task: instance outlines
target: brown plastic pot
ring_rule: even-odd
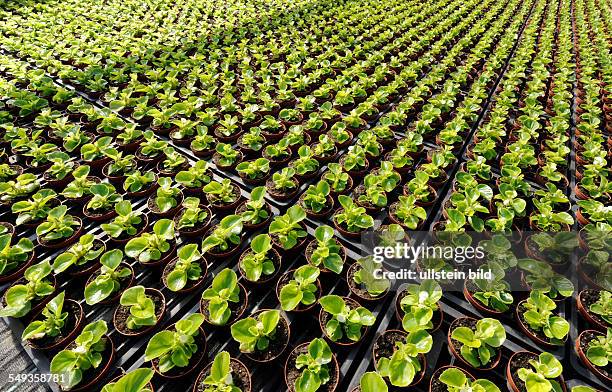
[[[279,350],[270,357],[265,359],[261,359],[249,353],[244,354],[252,361],[259,363],[267,363],[271,362],[275,360],[283,354],[288,346],[291,337],[290,334],[290,325],[284,313],[281,310],[280,314],[280,318],[279,323],[283,323],[286,329],[287,333],[286,341],[284,343],[281,350]],[[269,310],[271,309],[259,309],[250,316],[256,318],[260,314],[265,311]]]
[[[24,272],[28,268],[33,264],[35,257],[35,249],[33,249],[28,259],[21,265],[17,267],[17,269],[7,274],[0,275],[0,285],[7,282],[11,282],[22,277]]]
[[[343,235],[344,237],[352,239],[356,239],[361,238],[362,234],[366,231],[365,230],[358,232],[351,232],[345,229],[340,225],[336,222],[335,215],[332,219],[334,224],[335,229]],[[341,209],[340,209],[335,212],[337,213],[341,211]]]
[[[118,310],[124,305],[119,304],[115,310],[113,314],[113,324],[117,332],[122,335],[128,337],[133,337],[145,335],[155,329],[159,325],[165,314],[166,308],[166,300],[163,294],[159,290],[152,288],[145,288],[145,294],[148,296],[156,296],[162,300],[161,310],[155,324],[150,326],[144,326],[136,330],[122,329],[118,325],[117,320]]]
[[[589,370],[592,374],[606,383],[606,385],[612,385],[612,378],[610,375],[606,375],[600,368],[591,363],[586,354],[581,348],[580,343],[583,338],[585,334],[589,333],[598,336],[605,336],[603,333],[595,330],[585,330],[579,334],[577,338],[574,343],[574,347],[577,354],[581,361]]]
[[[208,215],[204,222],[197,223],[197,227],[191,228],[185,228],[179,229],[178,226],[179,221],[185,210],[184,208],[180,209],[177,214],[173,218],[175,226],[180,236],[188,238],[200,237],[210,226],[212,219],[212,211],[207,207],[202,204],[198,205],[202,210],[206,210]]]
[[[405,312],[401,308],[401,300],[400,295],[406,290],[405,286],[403,289],[398,291],[394,301],[395,307],[395,315],[397,320],[401,323]],[[441,307],[439,305],[437,311],[440,316],[440,319],[437,324],[433,325],[432,329],[429,330],[429,333],[432,334],[440,328],[443,323],[444,319],[444,313]]]
[[[347,284],[349,288],[351,296],[363,301],[372,303],[373,302],[379,301],[385,298],[389,293],[389,287],[383,293],[378,296],[374,297],[367,293],[367,296],[357,292],[351,284],[351,280],[353,274],[357,272],[356,270],[360,267],[358,263],[353,263],[347,270],[346,274]]]
[[[115,238],[108,236],[109,240],[109,242],[113,244],[122,246],[124,247],[127,242],[129,242],[130,239],[138,237],[147,230],[149,222],[148,217],[146,213],[144,213],[139,216],[143,219],[142,220],[140,226],[140,228],[136,234],[132,236],[124,238]]]
[[[302,194],[299,199],[298,203],[304,210],[307,216],[312,219],[323,220],[331,215],[334,210],[335,203],[333,197],[327,195],[327,199],[326,206],[327,208],[317,213],[307,208],[304,203],[304,198],[305,194]]]
[[[147,206],[149,210],[156,216],[160,218],[164,218],[173,217],[181,209],[184,198],[182,191],[179,192],[176,198],[177,205],[173,207],[168,210],[163,212],[158,209],[156,203],[155,205],[155,201],[156,195],[151,195],[147,200]]]
[[[247,254],[252,252],[248,247],[241,255],[238,262],[238,270],[240,274],[244,279],[246,283],[258,286],[262,286],[273,281],[278,277],[280,270],[282,266],[282,260],[281,256],[277,250],[273,248],[268,251],[272,254],[271,259],[274,258],[278,264],[275,266],[275,270],[272,274],[267,276],[261,275],[259,281],[253,281],[248,279],[242,267],[242,262],[244,258]]]
[[[140,265],[148,267],[159,267],[164,266],[172,259],[176,256],[176,254],[177,244],[175,240],[172,240],[170,249],[164,254],[162,254],[161,258],[158,260],[154,261],[150,261],[145,263],[138,261]]]
[[[480,312],[486,314],[493,316],[499,316],[505,313],[500,311],[495,310],[484,305],[477,300],[469,290],[467,286],[468,284],[468,280],[464,280],[463,293],[466,300],[475,308]]]
[[[42,351],[49,351],[62,348],[66,346],[69,342],[73,341],[81,329],[83,323],[84,317],[84,313],[82,307],[78,302],[71,299],[66,299],[64,303],[64,311],[65,309],[65,304],[70,303],[77,307],[78,310],[77,315],[75,315],[76,320],[75,325],[72,330],[67,333],[65,337],[56,342],[52,344],[46,345],[38,345],[36,339],[31,339],[27,340],[27,343],[31,348]],[[43,309],[42,308],[32,320],[36,320],[41,313]]]
[[[199,288],[204,282],[208,271],[208,267],[206,259],[203,256],[199,263],[202,271],[200,278],[198,280],[194,281],[187,280],[187,285],[183,289],[173,292],[179,294],[184,294],[192,292]],[[168,263],[164,268],[164,270],[162,273],[162,280],[165,287],[168,287],[165,277],[170,273],[176,263],[176,261],[179,259],[175,258]],[[193,284],[189,285],[190,282],[194,282]]]
[[[118,215],[114,208],[112,208],[100,214],[97,214],[92,212],[87,208],[87,204],[85,204],[82,209],[82,213],[85,217],[94,222],[103,222],[111,219]]]
[[[586,292],[593,291],[599,292],[599,290],[585,289],[580,292],[576,298],[576,303],[578,310],[584,319],[591,325],[601,332],[605,332],[609,326],[601,322],[594,317],[592,315],[584,303],[582,297]]]
[[[245,221],[243,221],[243,226],[245,230],[251,230],[255,231],[268,226],[273,216],[271,207],[266,201],[264,209],[268,212],[268,218],[256,224],[252,224]],[[236,208],[235,215],[241,215],[246,209],[247,200],[245,200]]]
[[[362,341],[368,332],[370,327],[363,327],[362,330],[361,339],[357,341],[347,341],[347,339],[344,341],[333,341],[327,333],[325,326],[325,321],[324,319],[328,313],[322,308],[319,313],[318,320],[320,328],[323,334],[327,340],[336,345],[345,347],[349,347],[354,346]],[[342,297],[346,304],[353,309],[357,308],[361,306],[358,302],[348,297]]]
[[[465,366],[471,369],[482,371],[488,371],[494,369],[499,363],[501,359],[501,347],[496,348],[497,353],[488,366],[476,368],[463,358],[460,353],[456,351],[452,343],[452,339],[451,335],[458,320],[467,319],[477,321],[476,319],[469,317],[462,317],[454,320],[451,324],[448,331],[447,336],[448,348],[452,355],[457,359]]]
[[[427,360],[425,354],[419,354],[418,358],[419,358],[421,365],[421,369],[419,373],[415,375],[412,382],[408,385],[400,388],[410,388],[415,386],[421,383],[425,375],[427,368]],[[383,338],[386,334],[391,333],[396,333],[401,334],[404,338],[408,335],[405,331],[392,329],[390,330],[386,330],[377,336],[375,343],[372,347],[371,351],[375,370],[378,372],[377,362],[378,362],[377,358],[375,354],[375,350],[376,342]]]

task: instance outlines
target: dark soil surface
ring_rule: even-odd
[[[594,313],[589,310],[590,306],[598,301],[600,297],[600,291],[591,289],[587,289],[580,293],[580,299],[585,309],[591,317],[603,325],[608,325],[606,321],[598,315]]]
[[[382,357],[390,358],[393,354],[395,350],[395,343],[404,341],[407,335],[405,332],[397,330],[389,330],[380,335],[376,340],[373,347],[373,352],[374,362],[377,363]]]
[[[537,360],[537,355],[530,353],[521,353],[515,356],[510,364],[509,363],[511,376],[513,381],[517,387],[521,392],[527,392],[525,384],[518,376],[518,370],[522,368],[531,369],[531,365],[529,364],[529,360]]]
[[[232,359],[230,362],[230,370],[232,378],[233,385],[238,388],[242,391],[246,391],[246,389],[250,384],[249,380],[250,376],[248,370],[238,362]],[[211,367],[209,365],[205,370],[200,379],[200,381],[196,387],[196,392],[203,392],[207,388],[202,381],[207,378],[210,374]]]

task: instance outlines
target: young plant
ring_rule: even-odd
[[[474,392],[500,392],[499,388],[492,382],[485,379],[470,380],[463,371],[457,368],[448,368],[441,373],[439,377],[439,381],[446,385],[449,392],[473,391]]]
[[[380,269],[380,264],[376,263],[371,255],[370,257],[366,257],[360,258],[357,262],[360,268],[354,273],[353,280],[357,285],[361,285],[365,288],[369,295],[375,298],[386,292],[390,287],[390,281],[383,277],[377,276]]]
[[[24,200],[15,202],[11,207],[12,212],[18,215],[15,222],[17,226],[28,222],[36,222],[46,217],[51,209],[51,203],[57,196],[56,192],[51,189],[43,188],[34,194],[30,200]]]
[[[11,246],[12,236],[10,233],[5,233],[0,235],[0,276],[7,274],[17,268],[18,266],[27,261],[34,248],[34,246],[31,240],[24,237],[20,238],[17,244]]]
[[[119,176],[127,174],[133,171],[136,167],[136,161],[134,155],[129,155],[123,156],[123,153],[113,148],[107,155],[111,158],[111,162],[108,165],[107,171],[109,175],[115,176]]]
[[[142,263],[146,263],[153,261],[160,260],[163,254],[169,251],[175,235],[174,222],[168,219],[160,219],[154,224],[152,233],[144,233],[140,236],[132,239],[126,244],[125,249],[126,255],[137,260]]]
[[[92,185],[96,184],[90,176],[89,178],[90,168],[88,165],[81,165],[73,171],[73,181],[69,183],[60,194],[68,199],[74,199],[83,197],[91,194],[90,190]]]
[[[268,349],[270,342],[276,340],[276,332],[281,316],[279,310],[268,310],[262,312],[256,317],[248,317],[238,321],[231,326],[231,334],[234,340],[240,344],[240,351],[244,353],[252,353],[256,351],[264,352]]]
[[[554,299],[559,296],[564,297],[570,297],[574,291],[574,287],[572,282],[564,276],[554,271],[550,263],[548,262],[532,259],[520,259],[518,263],[519,268],[525,272],[525,281],[530,287],[546,293],[548,297]]]
[[[209,202],[213,204],[218,203],[230,204],[234,202],[239,198],[239,194],[236,194],[234,186],[229,179],[222,179],[221,182],[213,181],[204,186],[203,191],[204,191]]]
[[[216,355],[212,363],[210,375],[205,378],[202,382],[205,388],[204,392],[242,392],[239,388],[233,385],[232,373],[230,364],[231,360],[230,354],[226,351],[222,351]]]
[[[404,342],[396,342],[392,356],[390,358],[384,357],[380,358],[377,365],[378,370],[381,376],[388,377],[391,384],[398,387],[407,387],[413,382],[416,375],[421,372],[423,367],[419,359],[420,354],[426,354],[430,351],[434,341],[427,331],[423,330],[412,332],[407,335]]]
[[[299,148],[298,153],[298,158],[291,162],[290,165],[295,171],[298,175],[303,176],[316,171],[319,169],[319,162],[314,158],[314,154],[311,150],[309,146],[304,145]]]
[[[101,392],[153,392],[147,387],[154,374],[153,370],[149,368],[139,368],[127,373],[121,377],[116,382],[108,383],[102,388]]]
[[[518,371],[518,376],[525,384],[526,390],[529,392],[554,391],[561,391],[562,389],[558,381],[555,379],[561,376],[563,369],[561,363],[551,354],[547,352],[544,352],[539,355],[538,360],[529,360],[530,368],[520,368]]]
[[[195,151],[204,151],[211,150],[215,142],[214,136],[208,134],[208,129],[206,126],[202,126],[197,128],[197,133],[194,138],[190,145],[191,149]]]
[[[320,273],[320,270],[316,267],[309,265],[303,265],[295,270],[293,274],[293,279],[288,282],[281,290],[279,296],[282,309],[286,311],[291,311],[298,307],[301,304],[307,306],[312,305],[316,300],[316,295],[318,288],[316,284],[315,284]]]
[[[294,177],[296,172],[293,168],[289,167],[285,167],[280,171],[274,173],[272,177],[272,181],[274,186],[274,189],[278,191],[285,191],[295,189],[298,184]]]
[[[169,211],[177,206],[180,198],[181,192],[179,188],[173,186],[173,182],[171,178],[167,177],[160,177],[158,181],[159,186],[156,192],[155,203],[156,206],[162,214],[163,213]]]
[[[62,253],[56,257],[53,263],[53,268],[55,275],[63,272],[73,265],[78,266],[84,265],[98,258],[104,250],[104,246],[96,247],[95,237],[91,234],[85,234],[79,238],[78,242],[70,247],[66,252]]]
[[[530,221],[534,224],[536,228],[542,231],[553,232],[561,231],[564,225],[571,225],[575,222],[571,215],[565,211],[559,212],[555,212],[552,205],[548,203],[539,201],[538,199],[533,199],[534,206],[536,207],[537,211],[530,216]]]
[[[176,182],[187,188],[201,188],[205,185],[211,182],[212,178],[208,165],[207,161],[200,160],[196,162],[194,166],[192,166],[187,170],[178,172],[175,177]]]
[[[107,323],[103,320],[98,320],[87,325],[75,340],[73,345],[69,349],[65,349],[56,354],[51,361],[50,368],[51,373],[61,375],[60,384],[64,390],[68,390],[78,385],[83,380],[83,373],[91,369],[97,369],[102,364],[103,360],[102,354],[105,350],[108,343],[105,335],[108,330]]]
[[[161,163],[163,170],[174,173],[186,164],[187,160],[185,156],[176,150],[172,147],[167,147],[163,149],[164,158]]]
[[[362,336],[363,328],[374,324],[375,318],[369,310],[361,306],[352,308],[346,303],[342,297],[335,295],[328,295],[320,298],[319,302],[325,312],[329,313],[332,317],[328,321],[325,326],[325,330],[328,337],[335,342],[341,340],[345,337],[352,341],[356,342],[360,340]]]
[[[522,314],[526,322],[533,331],[540,331],[548,338],[552,344],[561,345],[569,332],[570,325],[564,318],[554,315],[553,312],[557,306],[554,301],[547,297],[543,292],[536,290],[532,290],[528,299],[523,303],[522,310]]]
[[[119,267],[123,259],[123,252],[118,249],[114,249],[103,254],[100,258],[101,267],[99,275],[85,287],[84,296],[87,304],[91,306],[104,300],[121,288],[119,280],[130,276],[131,272],[129,268],[125,267]]]
[[[54,292],[54,288],[51,283],[46,277],[53,271],[48,261],[46,261],[29,267],[24,273],[24,283],[13,285],[5,292],[4,297],[6,304],[0,311],[0,317],[13,317],[18,318],[28,314],[32,306],[32,301],[46,297]]]
[[[296,392],[308,392],[317,391],[323,385],[327,384],[330,379],[330,369],[328,364],[332,362],[333,356],[332,352],[326,341],[320,338],[315,338],[309,343],[307,353],[301,354],[297,357],[295,365],[297,369],[304,369],[299,377],[295,380],[294,388]]]
[[[330,184],[331,190],[337,193],[342,192],[347,188],[349,180],[349,175],[343,171],[342,166],[338,163],[329,163],[327,167],[328,169],[323,175],[322,179]]]
[[[111,237],[115,239],[119,238],[122,236],[126,236],[130,237],[135,235],[138,231],[138,227],[143,221],[141,216],[143,213],[139,211],[133,211],[131,202],[128,200],[123,200],[114,205],[117,216],[109,223],[101,224],[102,230]]]
[[[306,217],[306,214],[302,207],[295,205],[288,209],[286,213],[283,215],[275,217],[269,227],[269,233],[275,235],[283,249],[288,250],[295,247],[300,239],[307,236],[307,233],[304,229],[301,223]]]
[[[40,339],[46,337],[54,337],[60,334],[68,316],[68,312],[62,312],[63,308],[65,292],[61,292],[45,305],[42,312],[43,319],[37,319],[32,321],[27,325],[22,334],[22,341]]]
[[[482,267],[484,270],[488,269],[492,275],[491,279],[474,279],[473,282],[477,289],[473,294],[473,297],[487,307],[499,312],[506,312],[514,300],[510,290],[510,285],[504,280],[505,274],[503,266],[494,261],[489,261],[486,265]]]
[[[175,263],[173,270],[166,276],[166,283],[169,289],[175,292],[183,289],[189,280],[196,281],[202,276],[202,269],[200,265],[202,258],[201,253],[199,252],[197,244],[187,244],[179,249],[177,253],[178,258]]]
[[[53,241],[71,237],[74,233],[74,229],[73,226],[79,226],[80,222],[70,215],[66,214],[67,210],[67,206],[61,205],[50,210],[45,221],[36,228],[36,233],[38,237],[45,241]]]
[[[233,270],[227,268],[219,272],[219,273],[213,280],[211,286],[204,291],[201,298],[208,301],[208,321],[212,324],[222,326],[226,324],[230,318],[231,312],[229,306],[229,302],[235,303],[239,303],[240,287],[238,284],[237,275]]]
[[[245,254],[245,256],[240,259],[240,267],[249,281],[256,282],[263,276],[261,275],[268,276],[273,275],[275,271],[275,266],[269,255],[269,252],[272,248],[270,236],[266,234],[260,234],[251,241],[250,245],[251,251]]]
[[[488,365],[494,357],[506,338],[506,333],[504,327],[498,320],[490,318],[484,318],[477,321],[475,331],[467,327],[458,327],[453,330],[451,334],[451,338],[461,343],[460,353],[463,358],[476,368]]]
[[[250,161],[244,161],[240,163],[235,167],[238,173],[247,178],[253,180],[259,179],[265,177],[269,173],[270,169],[269,160],[265,158],[260,158]]]
[[[113,209],[118,202],[122,200],[122,196],[117,193],[113,185],[106,183],[100,183],[91,186],[90,191],[92,197],[86,205],[86,210],[102,213]]]
[[[598,336],[590,341],[586,352],[587,359],[594,365],[598,367],[605,368],[612,362],[612,328],[608,328],[607,331],[606,336]]]
[[[415,284],[411,284],[406,287],[407,294],[401,299],[400,304],[401,309],[405,313],[403,317],[402,323],[404,330],[411,332],[422,329],[432,329],[433,325],[432,321],[433,313],[439,310],[438,303],[442,296],[442,290],[439,284],[434,280],[425,280],[419,285]]]
[[[70,159],[69,155],[63,152],[56,151],[48,155],[48,159],[52,164],[47,171],[48,175],[52,178],[56,180],[61,180],[65,178],[74,170],[76,163]]]
[[[416,205],[417,198],[412,194],[408,196],[399,196],[397,205],[395,211],[395,216],[408,228],[415,231],[427,218],[427,214],[424,208]]]
[[[152,337],[148,343],[145,352],[145,360],[150,361],[154,359],[159,359],[158,368],[161,373],[166,373],[176,367],[185,367],[189,365],[190,358],[200,349],[197,344],[194,337],[198,336],[200,327],[204,320],[204,316],[198,312],[187,316],[177,322],[174,326],[174,330],[169,329],[159,332]]]
[[[263,186],[254,188],[251,192],[250,199],[245,204],[245,211],[242,212],[241,215],[243,222],[248,223],[252,225],[256,225],[263,222],[269,218],[270,214],[267,210],[266,205],[264,198],[266,194],[266,188]]]
[[[155,173],[151,171],[148,171],[143,174],[138,170],[137,170],[127,175],[124,181],[123,188],[125,191],[133,193],[142,191],[150,184],[155,180]]]
[[[342,209],[334,215],[334,220],[338,225],[342,225],[348,232],[357,233],[372,227],[374,226],[374,221],[372,217],[366,213],[366,209],[355,204],[349,196],[341,195],[337,198],[342,208]]]
[[[240,215],[229,215],[224,217],[208,236],[202,241],[202,253],[205,253],[214,248],[217,248],[221,253],[237,246],[241,243],[241,236],[243,228],[243,222]]]
[[[86,162],[92,162],[99,159],[103,158],[107,156],[107,154],[112,153],[112,137],[108,136],[103,136],[93,142],[82,145],[80,150],[82,159]]]
[[[204,223],[208,217],[208,211],[200,207],[200,199],[196,197],[189,197],[184,200],[182,204],[183,210],[177,223],[177,229],[191,228],[195,228],[196,225]]]
[[[598,300],[590,305],[589,311],[599,316],[610,325],[612,325],[612,292],[605,290],[599,291],[599,296]]]
[[[317,227],[314,234],[316,243],[308,263],[318,267],[323,267],[337,274],[342,272],[344,261],[342,254],[342,247],[334,237],[334,230],[330,226],[325,225]]]
[[[153,300],[145,294],[145,287],[140,285],[126,289],[121,296],[120,303],[122,306],[129,307],[129,314],[126,320],[127,329],[136,330],[144,326],[151,326],[157,323],[155,304]]]
[[[310,185],[305,192],[302,201],[303,207],[315,213],[319,213],[329,208],[329,200],[330,186],[326,181],[322,180],[315,185]]]
[[[239,151],[233,149],[232,145],[224,143],[218,143],[215,149],[218,156],[218,161],[219,165],[225,167],[231,166],[237,161]]]

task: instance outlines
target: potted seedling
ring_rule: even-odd
[[[56,282],[55,277],[51,275],[52,269],[48,261],[46,261],[30,266],[25,270],[23,278],[17,281],[5,291],[1,302],[3,306],[0,310],[0,317],[9,317],[20,318],[30,313],[35,313],[48,302],[55,291]]]
[[[128,337],[141,336],[151,331],[155,326],[162,319],[165,312],[166,303],[164,295],[158,290],[139,285],[128,288],[124,291],[120,298],[119,304],[114,313],[113,318],[113,324],[116,330],[121,334]]]
[[[238,150],[234,150],[233,146],[229,144],[222,143],[218,143],[215,148],[215,152],[212,158],[214,164],[221,170],[226,171],[230,171],[234,169],[238,163],[242,161],[244,155]]]
[[[163,150],[164,158],[158,162],[157,169],[161,176],[174,176],[180,171],[185,169],[189,167],[186,157],[172,147],[167,147]]]
[[[167,177],[162,177],[158,179],[158,186],[155,197],[151,196],[148,198],[147,203],[148,208],[156,215],[160,217],[167,217],[174,216],[176,212],[180,209],[184,198],[182,192],[178,187],[174,186],[171,178]]]
[[[208,231],[202,242],[202,253],[207,254],[218,259],[228,257],[234,254],[240,249],[240,245],[242,241],[242,236],[243,224],[241,216],[237,215],[228,215],[222,219],[219,223]]]
[[[314,266],[321,268],[323,272],[332,272],[336,274],[341,274],[346,257],[346,252],[343,245],[334,237],[334,230],[330,226],[324,225],[318,227],[314,232],[315,239],[308,243],[305,253],[305,256],[308,263]]]
[[[63,188],[72,178],[72,173],[77,166],[76,162],[70,159],[69,155],[63,152],[59,152],[50,153],[48,159],[52,164],[45,172],[43,177],[47,182],[50,187]]]
[[[149,368],[139,368],[134,370],[116,378],[107,384],[102,388],[101,392],[123,392],[128,391],[149,392],[153,392],[153,387],[150,381],[154,375],[154,371]]]
[[[319,301],[322,309],[319,315],[319,323],[325,336],[333,342],[342,345],[352,345],[360,341],[367,330],[369,326],[373,325],[376,319],[372,313],[367,309],[361,306],[355,301],[349,298],[345,298],[335,295],[328,295],[320,298]]]
[[[518,261],[518,266],[522,272],[522,279],[526,286],[530,288],[536,288],[544,293],[550,298],[556,301],[560,301],[573,295],[574,290],[574,286],[572,282],[564,276],[554,271],[550,263],[539,260],[531,259],[522,259]]]
[[[434,280],[425,280],[420,284],[409,284],[399,292],[395,300],[396,314],[397,319],[402,321],[403,328],[407,331],[422,329],[426,329],[433,333],[441,326],[444,315],[438,303],[442,296],[442,289],[438,283]]]
[[[420,383],[424,376],[426,368],[426,359],[425,355],[430,351],[433,344],[433,339],[427,331],[423,330],[418,330],[407,334],[402,331],[394,330],[387,330],[377,337],[372,351],[376,370],[382,377],[387,378],[392,386],[403,388],[416,385]]]
[[[40,245],[46,248],[50,248],[55,249],[64,247],[71,244],[76,241],[82,229],[83,225],[80,218],[67,214],[67,207],[64,205],[59,205],[49,211],[45,220],[36,228],[37,240]]]
[[[112,137],[108,136],[104,136],[98,138],[92,142],[83,144],[80,149],[82,160],[94,170],[101,170],[104,165],[110,161],[108,154],[112,152]]]
[[[219,182],[213,181],[204,186],[203,190],[209,203],[213,208],[222,212],[235,209],[238,204],[240,203],[241,199],[240,189],[228,179],[223,179]]]
[[[364,231],[374,226],[374,221],[372,217],[366,213],[366,209],[357,205],[349,196],[341,195],[337,197],[341,207],[333,216],[333,221],[336,229],[345,236],[351,238],[359,238]]]
[[[240,351],[256,362],[271,362],[282,354],[288,344],[290,335],[290,331],[288,322],[279,310],[260,310],[249,317],[239,320],[231,326],[231,334],[233,339],[239,343]]]
[[[251,392],[251,381],[249,369],[239,360],[231,357],[227,351],[222,351],[216,355],[212,363],[208,364],[198,376],[194,386],[193,392],[196,392],[201,390],[208,391]]]
[[[12,244],[13,233],[7,229],[5,233],[0,234],[0,283],[10,282],[22,276],[23,272],[32,265],[35,256],[34,245],[30,239],[26,238],[20,238],[16,244]],[[5,227],[0,225],[0,229]]]
[[[305,211],[308,217],[315,219],[322,219],[330,215],[333,210],[334,205],[334,201],[330,194],[331,189],[329,185],[325,180],[321,180],[315,185],[310,185],[300,198],[299,203]]]
[[[111,160],[102,168],[102,174],[108,178],[110,182],[117,186],[121,185],[126,175],[130,173],[136,169],[136,161],[134,155],[128,155],[124,156],[122,152],[112,149],[109,153]]]
[[[519,303],[516,310],[517,319],[522,330],[528,336],[537,343],[547,346],[557,346],[562,345],[567,339],[570,327],[569,323],[562,317],[555,315],[553,312],[557,307],[556,303],[539,290],[532,290],[529,296],[529,298]]]
[[[265,234],[259,234],[250,242],[250,250],[246,250],[240,257],[238,265],[241,274],[249,283],[264,284],[275,278],[281,266],[281,255],[272,247],[270,235]]]
[[[347,282],[351,293],[359,299],[367,301],[376,301],[385,297],[389,291],[391,283],[386,277],[380,277],[381,265],[375,262],[373,257],[363,257],[349,267],[347,271]]]
[[[305,312],[313,308],[321,294],[321,285],[318,278],[320,273],[319,268],[309,265],[303,265],[295,270],[289,271],[282,276],[276,286],[276,294],[283,310],[288,311]]]
[[[198,157],[205,158],[211,155],[215,152],[215,140],[213,136],[209,134],[209,130],[206,126],[202,126],[197,128],[197,132],[194,138],[190,144],[190,148]]]
[[[346,171],[348,174],[356,179],[360,179],[366,174],[369,167],[369,162],[366,157],[365,151],[360,145],[350,146],[347,153],[341,157],[339,163],[344,171]]]
[[[266,188],[262,186],[252,189],[249,200],[244,201],[236,210],[236,215],[241,215],[245,229],[250,230],[256,230],[265,226],[269,223],[272,217],[271,207],[269,205],[264,199],[266,192]]]
[[[176,259],[167,264],[163,271],[162,278],[164,285],[174,292],[183,293],[191,292],[200,286],[204,281],[207,271],[207,266],[206,261],[199,252],[197,244],[188,244],[179,248]]]
[[[127,263],[123,262],[123,253],[119,248],[105,252],[100,258],[101,268],[87,279],[84,291],[84,297],[88,305],[93,305],[98,303],[107,304],[118,300],[122,292],[131,285],[134,277],[134,273],[131,267]]]
[[[323,174],[322,179],[326,181],[330,186],[330,193],[333,197],[337,198],[338,195],[343,194],[347,194],[353,186],[353,180],[348,173],[344,172],[342,166],[337,163],[329,163],[327,166],[327,171]]]
[[[72,275],[79,276],[90,274],[99,267],[98,263],[92,262],[99,258],[106,248],[105,244],[100,240],[95,238],[92,234],[88,233],[80,237],[78,241],[74,244],[66,251],[58,255],[53,262],[53,269],[55,274],[59,274],[68,270]]]
[[[510,358],[506,370],[506,378],[510,389],[514,392],[537,392],[543,389],[548,390],[566,392],[566,387],[562,375],[563,368],[558,359],[548,352],[544,352],[538,355],[534,353],[525,351],[520,351],[514,353]]]
[[[582,317],[598,330],[603,331],[612,326],[612,292],[605,290],[585,289],[578,294],[577,301],[577,307]]]
[[[128,241],[125,247],[125,252],[127,256],[137,260],[143,264],[153,266],[160,266],[165,264],[174,256],[176,247],[174,221],[167,219],[159,219],[153,226],[153,231],[150,233],[146,232]]]
[[[490,261],[479,268],[482,270],[487,270],[491,272],[491,279],[474,279],[465,281],[463,290],[465,298],[477,309],[481,312],[493,315],[499,315],[507,312],[514,301],[508,282],[504,280],[505,275],[505,271],[502,265],[494,261]]]
[[[154,192],[158,185],[157,180],[157,176],[154,172],[150,171],[143,173],[137,170],[127,175],[123,183],[123,189],[127,192],[127,196],[131,198],[138,198],[147,196]]]
[[[180,209],[173,219],[176,227],[180,235],[187,237],[194,237],[200,235],[209,228],[210,223],[212,219],[212,212],[208,208],[201,204],[200,199],[196,197],[188,197],[183,200],[181,211]]]
[[[143,134],[144,141],[140,145],[135,154],[137,160],[143,164],[155,164],[164,158],[163,151],[167,146],[169,142],[161,140],[150,130],[146,130]]]
[[[464,317],[453,320],[449,329],[448,338],[449,349],[453,355],[465,365],[476,369],[485,370],[489,370],[497,366],[501,358],[501,346],[506,338],[506,332],[503,326],[498,320],[490,318],[485,318],[478,320],[468,317]]]
[[[50,365],[50,372],[61,376],[59,384],[63,390],[78,391],[90,390],[100,380],[106,375],[115,356],[115,350],[113,342],[108,333],[108,328],[105,320],[98,320],[85,326],[79,336],[65,349],[56,354],[52,359]]]
[[[351,392],[388,392],[388,387],[384,379],[376,372],[367,372],[362,375],[360,379],[359,386],[355,387]]]
[[[605,334],[601,332],[593,330],[586,330],[579,334],[575,342],[575,349],[582,363],[596,376],[609,385],[612,380],[612,373],[610,370],[610,365],[612,362],[612,328],[608,328]]]
[[[91,197],[91,186],[100,182],[99,178],[93,176],[89,176],[90,168],[88,165],[81,165],[72,172],[73,179],[64,189],[61,193],[69,202],[81,203],[87,200]]]
[[[114,205],[117,216],[109,223],[100,224],[102,229],[110,238],[111,242],[119,244],[126,244],[132,237],[141,235],[148,225],[148,219],[147,215],[140,211],[134,211],[131,202],[128,200],[123,200]]]
[[[274,173],[271,178],[266,183],[267,192],[269,193],[271,197],[278,201],[284,201],[294,198],[299,189],[299,181],[295,178],[296,170],[290,167],[286,167],[281,170]]]
[[[76,301],[69,299],[65,300],[65,292],[61,292],[46,304],[40,313],[31,319],[32,320],[25,328],[22,334],[22,341],[27,343],[31,347],[38,350],[43,350],[47,351],[63,347],[74,338],[80,329],[84,316],[81,305]]]
[[[201,363],[205,356],[206,346],[206,339],[203,328],[201,326],[204,321],[204,315],[197,313],[187,315],[172,326],[155,334],[149,341],[145,350],[145,361],[151,361],[154,371],[160,376],[165,379],[177,379],[187,375],[197,368]]]
[[[203,314],[206,322],[213,326],[222,326],[233,323],[240,318],[247,306],[248,302],[248,293],[244,287],[238,282],[236,273],[232,270],[227,268],[217,274],[208,288],[203,292],[200,304],[201,313]]]
[[[437,391],[443,388],[450,392],[456,392],[464,390],[470,390],[484,392],[500,392],[500,389],[492,382],[486,379],[476,379],[464,370],[457,367],[446,366],[437,370],[431,380],[429,392]]]
[[[114,217],[116,213],[115,209],[115,205],[122,200],[122,196],[115,191],[115,187],[113,185],[105,183],[100,183],[91,186],[90,191],[92,198],[83,206],[83,213],[85,216],[93,221],[105,221]]]
[[[36,175],[29,173],[25,173],[18,176],[13,180],[6,181],[0,183],[0,200],[1,204],[6,205],[25,198],[37,191],[40,187],[40,182]]]
[[[293,160],[289,163],[289,167],[294,169],[297,177],[301,181],[315,177],[321,164],[314,158],[314,154],[309,146],[301,146],[298,150],[298,158]]]
[[[269,233],[272,239],[274,246],[279,250],[287,251],[291,250],[295,252],[301,249],[305,246],[307,238],[307,234],[302,223],[301,222],[306,218],[306,214],[302,207],[295,205],[288,209],[286,213],[280,216],[276,216],[269,226]]]
[[[266,146],[263,152],[263,157],[269,160],[271,165],[275,167],[283,166],[287,164],[291,158],[292,152],[290,146],[290,139],[284,138],[275,144],[270,145]]]
[[[178,172],[175,177],[175,181],[183,186],[183,192],[188,195],[195,196],[199,196],[202,192],[202,187],[211,182],[212,178],[212,172],[211,172],[207,161],[200,160],[188,169]]]
[[[416,197],[412,194],[408,196],[399,196],[398,201],[392,204],[391,205],[388,212],[390,220],[395,223],[401,225],[407,229],[412,230],[418,230],[423,224],[427,218],[427,214],[424,208],[418,205]]]
[[[261,151],[264,146],[266,140],[261,133],[261,129],[258,127],[251,127],[248,132],[241,135],[238,140],[237,143],[241,150],[245,155],[251,156],[255,155]],[[269,159],[269,157],[264,154],[264,157]]]
[[[328,344],[322,338],[316,338],[311,341],[297,346],[288,356],[285,366],[285,382],[290,392],[298,392],[321,391],[332,392],[336,390],[339,380],[340,373],[337,361]]]

